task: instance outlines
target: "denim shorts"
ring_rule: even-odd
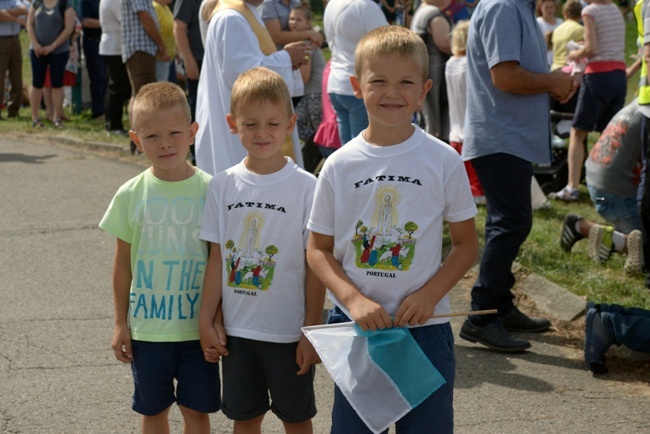
[[[626,84],[625,71],[620,70],[599,73],[585,74],[582,81],[579,92],[578,100],[572,124],[574,128],[584,131],[595,131],[602,132],[606,127],[609,122],[619,110],[624,107],[626,95]]]
[[[132,407],[134,411],[146,416],[153,416],[159,414],[177,401],[178,405],[203,413],[212,413],[218,411],[221,406],[218,364],[205,361],[199,341],[171,342],[154,342],[132,341],[133,355],[132,369],[135,387]],[[174,380],[178,382],[175,390],[174,386]]]
[[[223,382],[223,413],[231,420],[251,420],[266,413],[270,409],[282,421],[288,423],[297,423],[307,421],[316,415],[315,397],[313,383],[315,370],[313,365],[305,375],[296,375],[299,368],[296,362],[296,351],[298,343],[276,343],[229,336],[228,341],[229,355],[222,358]],[[269,393],[271,400],[269,404]]]
[[[65,70],[69,57],[69,52],[54,54],[50,54],[46,56],[41,56],[37,57],[31,48],[30,53],[32,76],[32,87],[40,89],[44,87],[46,74],[49,66],[50,74],[50,81],[53,88],[60,88],[64,86],[64,76]]]
[[[587,184],[591,200],[598,214],[602,217],[609,223],[614,226],[617,231],[627,234],[636,229],[641,230],[641,220],[638,205],[637,198],[626,196],[622,197],[604,192]]]
[[[410,328],[410,332],[425,354],[447,382],[437,390],[418,406],[405,415],[396,423],[397,431],[401,434],[411,434],[434,433],[439,434],[454,433],[453,394],[455,375],[455,367],[454,340],[452,330],[449,323]],[[338,387],[335,386],[331,434],[368,434],[372,433],[365,424],[358,416]],[[327,322],[328,324],[344,322],[351,320],[336,306],[330,311]]]

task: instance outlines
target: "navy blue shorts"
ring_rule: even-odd
[[[153,416],[160,413],[172,405],[176,401],[180,405],[195,411],[206,413],[212,413],[218,411],[221,405],[218,364],[205,361],[199,340],[180,342],[154,342],[132,341],[133,355],[132,370],[135,387],[133,398],[132,409],[145,416]],[[178,381],[175,389],[174,380]]]
[[[454,433],[453,392],[455,377],[455,366],[454,339],[450,323],[410,328],[410,332],[425,354],[447,382],[424,401],[400,419],[396,424],[397,432],[405,434],[419,434],[423,433],[450,434]],[[337,386],[335,386],[331,434],[372,434]],[[328,324],[351,321],[337,306],[329,312]]]
[[[48,66],[49,65],[52,88],[59,88],[64,86],[64,78],[65,68],[69,58],[69,52],[67,51],[63,53],[55,54],[50,54],[46,56],[37,57],[31,49],[30,54],[32,74],[32,86],[39,89],[43,88],[45,81],[46,74]]]
[[[222,358],[223,382],[223,413],[231,420],[249,420],[265,414],[269,409],[282,421],[288,423],[300,423],[313,418],[316,414],[315,398],[313,384],[315,370],[313,365],[305,375],[296,375],[299,368],[296,362],[296,350],[298,343],[274,343],[229,336],[227,346],[230,354]],[[269,405],[269,393],[272,399]]]
[[[626,95],[626,75],[624,70],[616,70],[609,72],[586,74],[583,77],[579,92],[578,100],[575,111],[572,126],[580,130],[589,132],[594,131],[602,132],[606,127],[609,122],[619,110],[624,107]]]

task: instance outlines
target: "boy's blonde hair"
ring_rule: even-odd
[[[452,31],[451,36],[451,50],[453,55],[458,56],[465,55],[469,28],[469,20],[460,20],[456,25]]]
[[[145,85],[141,87],[134,100],[132,108],[132,119],[135,121],[140,113],[155,113],[163,110],[176,109],[180,109],[187,119],[188,123],[192,122],[190,108],[184,91],[178,85],[168,82],[158,82]]]
[[[418,63],[421,69],[423,82],[427,80],[429,74],[428,55],[426,47],[421,37],[410,30],[400,26],[383,26],[373,30],[365,35],[359,42],[355,51],[355,74],[359,79],[363,71],[363,67],[365,60],[378,56],[384,55],[396,55],[404,59],[410,59]]]
[[[240,74],[233,86],[231,95],[230,112],[231,116],[236,116],[239,107],[253,103],[269,102],[273,104],[284,105],[289,116],[293,113],[292,103],[289,90],[284,80],[279,74],[264,67],[256,67]]]

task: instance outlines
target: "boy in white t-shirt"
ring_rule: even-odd
[[[336,306],[330,314],[329,323],[353,320],[364,330],[409,326],[414,339],[446,380],[445,384],[397,422],[397,433],[453,432],[453,391],[455,364],[452,333],[448,318],[431,318],[433,314],[450,313],[450,306],[447,294],[469,269],[478,254],[478,241],[474,223],[476,210],[462,160],[455,150],[412,124],[412,116],[430,88],[426,47],[420,37],[402,27],[386,26],[371,31],[358,44],[355,55],[355,75],[350,79],[356,96],[363,99],[368,112],[369,126],[359,135],[327,159],[319,177],[308,227],[311,232],[308,250],[308,263],[329,290],[329,295]],[[340,391],[335,388],[332,433],[370,433],[368,429],[357,415]],[[442,266],[443,220],[447,221],[452,247]]]
[[[134,100],[130,136],[140,152],[151,162],[152,166],[120,187],[99,225],[102,229],[117,237],[113,271],[113,283],[115,322],[112,346],[117,360],[131,364],[135,386],[132,408],[142,415],[142,433],[169,432],[168,414],[172,404],[176,401],[183,416],[185,432],[200,433],[210,432],[209,414],[220,408],[218,366],[207,362],[200,346],[198,321],[207,255],[207,245],[198,238],[207,186],[212,176],[188,164],[187,156],[199,125],[191,120],[190,110],[184,91],[175,84],[161,82],[143,86]]]
[[[270,409],[282,420],[287,433],[312,433],[311,419],[316,413],[313,385],[314,365],[318,360],[316,352],[301,331],[301,326],[321,324],[325,288],[306,265],[305,251],[308,238],[307,223],[311,208],[316,179],[281,154],[281,147],[296,125],[288,88],[280,75],[265,68],[254,68],[240,75],[233,86],[230,109],[227,120],[231,133],[237,134],[248,154],[242,162],[216,175],[209,185],[200,237],[210,243],[210,253],[205,278],[205,289],[200,317],[201,342],[208,362],[222,359],[223,381],[223,413],[234,420],[235,433],[259,433],[265,413]]]

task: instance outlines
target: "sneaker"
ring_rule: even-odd
[[[584,359],[587,370],[595,374],[604,374],[608,372],[606,365],[605,353],[612,344],[608,336],[601,316],[599,307],[592,302],[588,302],[586,311],[585,334]]]
[[[612,226],[593,225],[589,232],[589,237],[588,254],[589,258],[598,263],[601,264],[609,259],[614,250],[614,244],[613,246],[612,235],[614,230]]]
[[[564,219],[562,229],[560,243],[561,246],[564,251],[569,252],[571,251],[574,244],[578,241],[586,237],[576,230],[576,223],[583,218],[579,215],[575,214],[567,214]]]
[[[561,191],[555,192],[549,194],[549,198],[566,202],[573,202],[579,200],[579,191],[570,187],[567,184]]]
[[[462,326],[459,336],[465,340],[474,343],[480,343],[495,351],[508,353],[524,351],[531,347],[530,341],[514,337],[507,331],[500,321],[494,321],[487,325],[482,327],[473,325],[467,318]]]
[[[632,275],[640,274],[643,270],[644,259],[642,245],[642,235],[641,231],[637,229],[632,231],[628,234],[626,242],[627,246],[627,255],[624,266],[625,274]]]

